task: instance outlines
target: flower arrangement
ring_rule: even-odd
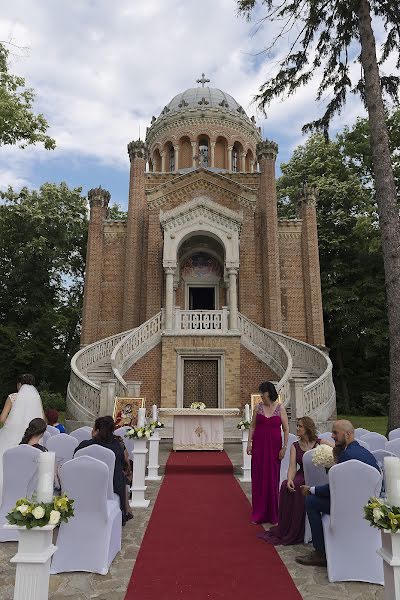
[[[237,425],[237,429],[242,430],[247,430],[249,429],[251,424],[249,421],[241,420]]]
[[[165,424],[159,421],[155,421],[150,423],[150,427],[154,428],[152,429],[163,428]]]
[[[130,428],[126,432],[125,437],[126,437],[130,439],[134,438],[141,439],[141,438],[150,439],[150,438],[153,433],[155,428],[151,426],[137,427],[138,426]]]
[[[60,521],[67,522],[74,514],[73,506],[74,500],[70,499],[65,495],[53,497],[53,502],[49,503],[37,502],[35,498],[30,499],[24,498],[19,499],[11,510],[6,516],[7,521],[11,524],[30,529],[34,527],[42,527],[48,525],[58,525]]]
[[[191,409],[205,410],[206,409],[206,405],[202,402],[193,402],[190,406]]]
[[[389,505],[386,500],[374,497],[371,497],[366,506],[364,506],[365,519],[369,521],[370,525],[379,529],[389,531],[393,533],[400,531],[400,507]]]
[[[312,463],[316,466],[321,466],[328,469],[334,465],[333,448],[325,444],[320,444],[315,450],[312,459]]]

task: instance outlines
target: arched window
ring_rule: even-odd
[[[202,167],[208,167],[209,165],[209,146],[207,138],[200,138],[199,141],[199,166]]]
[[[169,170],[170,172],[174,172],[175,170],[175,154],[173,146],[170,146],[168,151],[169,161]]]

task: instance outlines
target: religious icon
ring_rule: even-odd
[[[251,401],[250,405],[251,413],[252,414],[255,407],[261,402],[262,402],[262,398],[261,394],[252,394],[251,397]],[[280,394],[278,394],[278,403],[281,404],[282,402],[282,398]]]
[[[145,398],[122,398],[116,397],[114,405],[113,418],[115,423],[115,427],[118,428],[124,426],[133,426],[137,425],[138,412],[139,408],[143,408],[145,405]]]

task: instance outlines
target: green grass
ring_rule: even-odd
[[[361,427],[370,430],[368,431],[376,432],[381,434],[386,435],[387,423],[387,416],[372,416],[342,415],[338,415],[338,419],[345,419],[351,421],[355,428]]]

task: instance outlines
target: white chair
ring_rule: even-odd
[[[119,508],[120,506],[120,501],[118,496],[114,492],[113,482],[115,465],[115,455],[113,451],[107,448],[105,448],[97,444],[92,445],[84,448],[82,448],[75,453],[75,457],[77,458],[81,456],[90,456],[105,463],[108,468],[108,481],[107,496],[108,500],[116,502]]]
[[[370,450],[370,448],[369,443],[364,440],[361,438],[354,440],[358,442],[360,446],[362,446],[368,450]]]
[[[60,430],[57,428],[51,425],[47,425],[46,431],[52,436],[58,435],[60,434]]]
[[[82,442],[82,441],[86,441],[92,439],[92,435],[91,431],[93,431],[85,427],[81,427],[71,432],[70,434],[78,440],[78,444]]]
[[[3,481],[2,500],[0,506],[0,542],[7,541],[18,541],[19,537],[18,532],[11,530],[3,529],[3,525],[7,523],[5,517],[18,499],[31,496],[36,489],[37,477],[38,458],[41,454],[41,450],[25,444],[6,450],[3,455]]]
[[[388,441],[386,437],[378,433],[374,432],[369,432],[371,433],[366,434],[359,439],[356,440],[360,443],[360,439],[365,442],[369,445],[369,449],[371,452],[375,450],[381,450],[385,449],[385,446]]]
[[[59,435],[50,437],[50,438],[47,442],[46,446],[49,451],[54,451],[56,456],[56,461],[58,465],[60,465],[68,460],[72,460],[75,449],[78,445],[78,440],[74,437],[64,433],[60,433]]]
[[[370,433],[370,431],[364,428],[356,428],[354,431],[355,437],[357,440],[363,436],[364,435],[368,433]]]
[[[389,451],[380,449],[381,450],[371,451],[374,456],[381,470],[383,477],[383,484],[380,495],[382,496],[385,494],[386,484],[385,480],[384,463],[384,458],[388,456],[390,457],[394,457],[395,455]]]
[[[397,428],[389,432],[389,437],[388,435],[389,441],[400,438],[400,428]]]
[[[396,438],[387,442],[385,445],[385,450],[394,454],[395,456],[400,457],[400,438]]]
[[[378,470],[371,466],[356,460],[350,460],[332,467],[329,472],[329,477],[331,504],[330,515],[324,515],[322,519],[327,560],[328,578],[330,582],[343,581],[361,581],[383,585],[383,563],[377,552],[381,545],[381,538],[379,530],[373,527],[365,520],[363,508],[371,496],[379,496],[381,485],[381,475]]]
[[[45,431],[42,437],[39,441],[40,444],[46,447],[48,446],[46,445],[51,436],[51,434],[47,431]]]
[[[332,437],[332,433],[330,432],[325,432],[321,434],[318,434],[318,438],[322,440],[323,439],[328,440],[333,443],[334,441]]]
[[[287,448],[284,458],[281,462],[280,469],[280,486],[284,480],[287,479],[287,474],[289,466],[290,460],[290,452],[292,444],[299,438],[296,435],[289,433]],[[283,432],[282,434],[282,444],[283,442]]]
[[[323,467],[314,465],[312,462],[312,458],[316,449],[313,449],[306,452],[303,456],[303,465],[305,484],[311,487],[316,486],[324,485],[328,483],[328,475]],[[304,543],[308,543],[312,540],[311,530],[308,519],[306,514],[305,527]]]
[[[61,468],[62,491],[74,500],[74,517],[70,519],[68,523],[61,523],[57,540],[57,550],[52,559],[51,570],[52,574],[75,571],[85,571],[107,575],[110,566],[117,553],[121,550],[122,514],[119,508],[114,503],[107,500],[108,479],[108,467],[103,462],[89,456],[81,456],[65,463]]]
[[[129,438],[125,438],[126,432],[126,431],[130,429],[130,427],[128,426],[124,426],[119,428],[114,431],[114,435],[119,436],[123,439],[124,443],[129,455],[129,457],[132,461],[132,454],[134,447],[134,440]]]

